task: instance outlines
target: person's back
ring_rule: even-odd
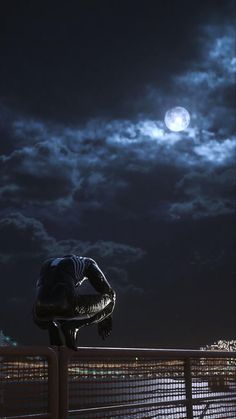
[[[36,315],[41,318],[51,318],[61,316],[69,317],[73,315],[75,295],[76,279],[75,258],[74,255],[67,255],[60,258],[52,258],[45,261],[42,266],[39,279],[37,282],[36,289],[37,295],[35,309]],[[80,272],[83,274],[85,263],[82,259],[87,259],[85,258],[81,258],[81,264]]]
[[[58,321],[61,324],[65,335],[65,328],[73,330],[73,335],[79,327],[87,324],[100,323],[99,329],[99,333],[103,338],[110,334],[111,328],[111,314],[114,308],[115,302],[115,293],[109,284],[104,275],[94,260],[90,258],[73,255],[67,255],[62,257],[48,259],[43,264],[40,272],[40,276],[36,286],[36,298],[34,306],[34,318],[35,322],[39,327],[52,329],[53,325],[58,327]],[[79,293],[79,287],[85,279],[88,279],[98,294],[81,296]],[[105,326],[104,320],[110,316],[110,326],[103,327],[102,324]],[[69,346],[74,348],[74,344],[70,341]],[[52,344],[53,339],[50,338]]]

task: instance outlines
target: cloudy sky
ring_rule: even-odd
[[[197,348],[221,338],[235,339],[235,188],[236,184],[235,87],[235,9],[231,0],[135,2],[109,1],[33,2],[25,0],[6,2],[1,15],[0,46],[0,257],[1,282],[0,303],[0,328],[20,343],[31,344],[46,344],[48,336],[33,325],[31,311],[35,284],[42,261],[49,256],[73,253],[94,258],[117,291],[117,305],[114,315],[114,329],[112,337],[104,343],[100,341],[95,328],[81,331],[80,345]],[[191,114],[191,124],[183,133],[170,132],[163,123],[166,110],[175,106],[184,106]]]

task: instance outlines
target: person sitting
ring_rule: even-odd
[[[34,321],[41,329],[48,329],[50,341],[50,344],[59,346],[64,345],[74,350],[77,350],[76,342],[80,328],[87,325],[97,324],[98,328],[98,334],[104,339],[111,334],[112,328],[112,313],[115,306],[116,294],[101,270],[93,259],[70,254],[66,256],[47,259],[42,265],[39,278],[36,284],[36,296],[33,308],[33,315]],[[97,293],[89,295],[80,295],[80,285],[86,280],[88,280]]]

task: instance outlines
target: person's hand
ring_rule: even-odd
[[[116,292],[112,289],[110,289],[109,294],[110,297],[113,303],[115,303],[116,299]]]
[[[112,316],[109,316],[102,321],[98,323],[98,333],[100,337],[104,340],[106,338],[111,334],[112,328]]]

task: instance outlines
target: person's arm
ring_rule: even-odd
[[[87,270],[86,275],[91,284],[97,292],[101,293],[105,293],[109,295],[111,299],[111,301],[108,305],[102,312],[103,313],[98,313],[92,318],[94,323],[95,321],[98,325],[98,334],[103,340],[111,334],[112,328],[112,313],[114,309],[116,300],[116,294],[103,273],[100,269],[97,264],[94,260],[90,259],[90,262]]]
[[[87,267],[86,272],[85,274],[91,284],[96,291],[103,294],[106,293],[110,295],[115,297],[115,292],[107,280],[105,276],[98,266],[96,262],[92,259],[88,259],[87,262]]]
[[[103,340],[111,334],[112,330],[113,321],[112,320],[112,313],[114,309],[115,304],[115,300],[111,302],[110,302],[106,308],[101,312],[95,315],[89,320],[93,322],[93,323],[97,323],[99,337],[100,336]]]

